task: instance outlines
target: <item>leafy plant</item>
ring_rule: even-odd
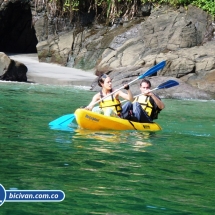
[[[192,4],[204,10],[205,11],[209,12],[211,15],[215,15],[215,1],[213,0],[196,0],[192,2]]]
[[[156,5],[163,4],[167,4],[175,6],[186,6],[192,4],[198,7],[211,14],[211,15],[215,15],[215,0],[45,0],[47,9],[50,15],[55,16],[69,15],[71,22],[74,15],[78,13],[82,13],[84,8],[84,11],[89,11],[94,10],[97,15],[102,16],[107,19],[108,22],[113,22],[117,18],[133,18],[138,11],[138,7],[142,4],[147,3],[152,3]],[[35,5],[43,4],[43,0],[34,0],[36,1]],[[100,11],[100,14],[97,12]]]

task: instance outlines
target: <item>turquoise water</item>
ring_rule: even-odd
[[[173,215],[206,214],[215,214],[215,206],[214,202],[215,196],[215,122],[214,118],[215,108],[215,101],[164,100],[166,107],[161,113],[157,121],[164,130],[157,132],[117,131],[93,132],[75,128],[71,131],[51,130],[48,126],[49,122],[65,114],[73,113],[77,107],[88,104],[94,93],[79,88],[0,82],[0,89],[0,131],[1,135],[0,148],[0,156],[1,160],[0,167],[0,183],[8,190],[12,188],[23,190],[63,190],[66,198],[61,202],[37,202],[31,203],[5,202],[0,208],[0,214],[26,215],[59,214],[112,214],[116,215],[133,214],[169,214]]]

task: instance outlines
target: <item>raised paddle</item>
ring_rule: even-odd
[[[126,84],[129,85],[130,85],[136,81],[142,79],[155,73],[161,69],[164,68],[165,64],[166,66],[166,61],[163,61],[159,63],[148,70],[143,74],[139,76],[139,77],[132,81]],[[94,103],[94,105],[100,102],[113,94],[120,90],[124,88],[124,86],[120,87],[119,89],[117,89],[111,93],[105,96],[99,100]]]
[[[177,81],[173,80],[169,80],[161,84],[157,87],[151,90],[152,91],[160,89],[165,89],[173,87],[179,85],[179,83]]]
[[[60,126],[64,127],[69,125],[75,118],[75,114],[68,114],[63,116],[62,116],[49,123],[49,126],[54,128],[56,126]],[[166,61],[163,61],[159,63],[151,68],[134,80],[126,84],[129,85],[136,81],[140,79],[142,79],[155,73],[161,69],[166,65]],[[124,86],[121,87],[110,94],[97,101],[94,105],[98,103],[109,96],[124,88]]]
[[[155,88],[151,90],[150,91],[150,92],[160,89],[165,89],[173,87],[178,85],[180,84],[176,81],[172,80],[169,80],[161,84]],[[142,93],[133,97],[135,98],[145,93]],[[126,101],[128,100],[124,100],[122,101],[120,102],[122,103]]]

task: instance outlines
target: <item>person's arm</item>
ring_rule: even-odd
[[[99,100],[100,98],[100,96],[98,92],[97,94],[93,96],[92,100],[85,108],[85,109],[90,110],[92,110],[95,104],[95,102]]]
[[[118,90],[117,95],[127,100],[132,102],[134,100],[133,95],[130,89],[129,90],[129,85],[125,85],[125,89],[127,90],[127,94],[121,91],[119,91]]]
[[[165,106],[163,102],[154,94],[151,92],[148,93],[148,94],[154,101],[159,109],[161,109],[161,110],[165,108]]]

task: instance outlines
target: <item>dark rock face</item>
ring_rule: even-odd
[[[7,69],[4,70],[4,74],[0,76],[0,80],[12,81],[25,82],[27,81],[27,77],[26,74],[28,69],[27,68],[25,65],[19,62],[12,60],[11,60],[9,65]]]
[[[152,3],[150,2],[145,3],[141,8],[141,11],[143,16],[149,16],[151,14],[151,10],[153,7]]]
[[[7,1],[1,1],[0,4],[0,51],[4,52],[19,53],[36,53],[36,46],[38,42],[36,37],[34,28],[32,24],[32,19],[31,8],[30,4],[28,0],[11,0]]]

